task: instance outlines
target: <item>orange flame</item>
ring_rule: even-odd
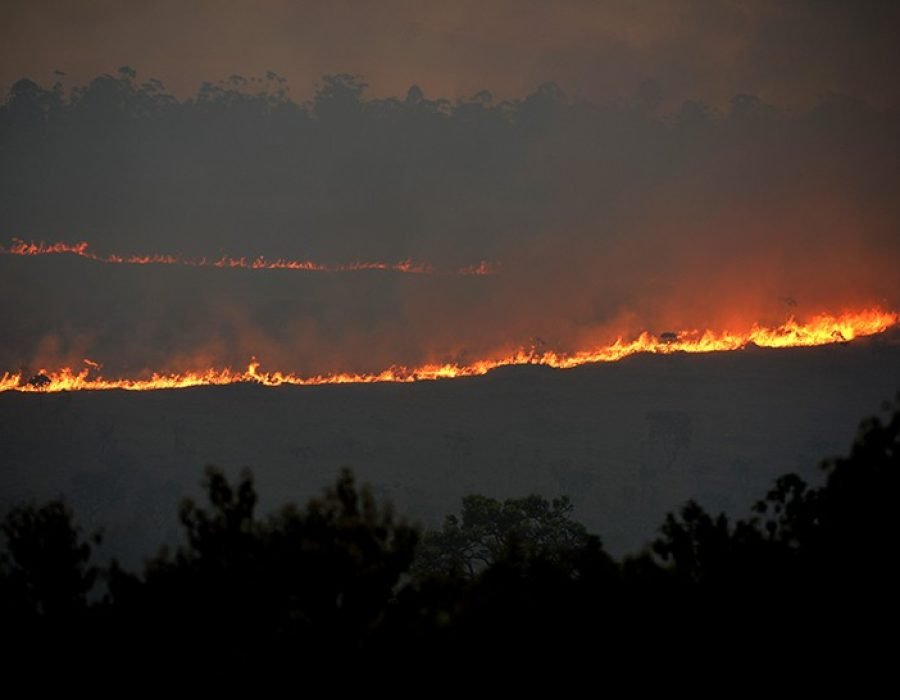
[[[61,243],[28,242],[14,238],[9,248],[0,245],[0,254],[24,256],[34,256],[68,254],[107,264],[155,265],[180,265],[194,267],[209,267],[229,269],[272,270],[292,270],[316,272],[353,272],[371,270],[388,271],[412,274],[482,276],[494,274],[494,269],[484,260],[478,264],[447,272],[438,271],[432,265],[405,260],[394,263],[378,262],[358,262],[334,265],[328,265],[306,260],[296,260],[280,258],[272,260],[259,256],[255,258],[223,256],[217,259],[185,257],[167,254],[131,255],[126,256],[114,253],[103,255],[88,249],[90,244],[83,241],[73,244]]]
[[[88,367],[77,372],[68,367],[55,372],[41,370],[30,378],[21,373],[4,373],[0,378],[0,391],[45,392],[118,389],[139,391],[246,383],[257,383],[265,386],[392,382],[407,382],[477,376],[502,366],[534,364],[564,369],[592,363],[616,361],[637,353],[671,354],[677,352],[698,353],[739,350],[751,345],[776,348],[817,346],[851,340],[880,333],[897,324],[900,315],[874,308],[837,315],[820,314],[801,324],[793,317],[778,327],[754,326],[745,333],[690,330],[656,336],[646,332],[629,341],[619,338],[613,343],[570,354],[521,350],[506,356],[463,364],[427,364],[417,367],[393,366],[376,373],[341,373],[304,377],[289,373],[260,371],[260,364],[254,357],[245,371],[236,371],[229,368],[170,374],[155,374],[143,379],[108,379],[99,375],[91,376],[91,369],[99,371],[99,364],[91,360],[83,360]]]

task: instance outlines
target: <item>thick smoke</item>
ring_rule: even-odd
[[[417,276],[383,272],[317,273],[110,265],[72,258],[0,258],[0,312],[7,321],[0,350],[0,369],[80,364],[85,356],[104,363],[111,373],[243,365],[254,354],[268,367],[299,372],[372,371],[394,363],[466,361],[519,348],[574,350],[647,329],[657,332],[709,326],[722,329],[866,305],[900,306],[900,186],[900,123],[895,112],[833,94],[804,109],[781,108],[750,95],[737,95],[721,110],[693,100],[665,110],[652,83],[639,86],[631,100],[584,100],[549,82],[523,97],[500,101],[484,90],[466,99],[435,99],[415,86],[396,98],[369,99],[361,77],[325,75],[309,102],[294,102],[278,74],[208,83],[190,99],[176,99],[162,85],[125,68],[72,91],[18,80],[0,114],[0,237],[88,242],[100,252],[309,258],[323,263],[416,260],[450,270],[488,260],[498,274],[488,277]]]

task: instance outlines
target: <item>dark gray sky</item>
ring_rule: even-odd
[[[415,82],[431,95],[468,96],[485,87],[501,97],[522,95],[548,79],[558,82],[570,94],[592,98],[630,96],[641,81],[654,78],[667,102],[693,98],[721,106],[736,93],[749,93],[778,104],[806,104],[829,91],[850,94],[882,106],[900,101],[899,4],[880,0],[553,0],[405,0],[320,2],[281,0],[6,0],[0,8],[0,90],[25,75],[41,83],[54,80],[53,70],[62,70],[75,83],[126,64],[162,81],[179,96],[193,93],[201,81],[275,71],[287,77],[297,98],[307,98],[321,74],[343,72],[364,74],[375,95],[401,94]]]

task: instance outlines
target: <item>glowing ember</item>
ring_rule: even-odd
[[[898,314],[875,309],[838,315],[820,314],[801,324],[793,318],[774,328],[755,326],[745,333],[692,330],[655,336],[645,332],[633,340],[626,341],[620,338],[611,344],[570,354],[548,352],[538,353],[521,350],[508,356],[482,360],[465,365],[449,364],[429,364],[416,367],[395,366],[373,374],[344,373],[306,377],[288,373],[260,371],[260,363],[254,358],[245,370],[216,369],[178,374],[157,374],[141,379],[107,379],[99,375],[91,376],[91,371],[100,371],[100,365],[92,360],[83,360],[87,367],[77,372],[68,367],[52,373],[42,369],[32,377],[19,373],[4,373],[0,378],[0,391],[47,392],[74,390],[98,390],[119,389],[139,391],[241,383],[257,383],[267,386],[391,382],[410,382],[482,375],[500,366],[535,364],[564,369],[597,362],[612,362],[637,353],[670,354],[676,352],[696,353],[737,350],[752,344],[765,347],[798,347],[823,345],[881,333],[899,322]]]
[[[305,260],[278,259],[270,260],[261,256],[254,258],[223,256],[217,259],[191,258],[166,254],[134,255],[126,256],[113,253],[104,255],[91,251],[87,242],[69,244],[60,242],[51,244],[28,242],[13,238],[13,244],[8,248],[0,246],[0,254],[24,256],[35,256],[68,254],[107,264],[154,265],[180,265],[192,267],[204,267],[259,270],[292,270],[316,272],[352,272],[370,270],[388,271],[413,274],[479,276],[494,274],[490,265],[485,261],[453,271],[438,271],[430,265],[407,260],[394,263],[376,262],[358,262],[336,265],[327,265]]]

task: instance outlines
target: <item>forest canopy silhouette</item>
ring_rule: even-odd
[[[301,508],[291,504],[265,517],[257,516],[253,475],[245,470],[233,484],[219,469],[208,467],[204,477],[207,505],[184,499],[178,514],[186,537],[176,551],[161,551],[136,573],[91,562],[91,546],[100,535],[81,532],[74,514],[62,501],[23,505],[9,512],[1,523],[5,544],[0,562],[0,599],[7,656],[22,664],[77,663],[100,654],[133,669],[165,658],[173,668],[198,673],[209,663],[235,662],[243,669],[275,667],[292,659],[423,658],[443,652],[560,653],[589,645],[613,653],[630,643],[642,644],[642,653],[675,653],[664,643],[671,629],[679,629],[699,649],[713,650],[718,644],[829,645],[846,625],[859,630],[887,613],[898,582],[893,557],[897,533],[895,505],[900,469],[900,396],[888,415],[865,420],[848,455],[823,462],[824,484],[812,487],[795,474],[782,475],[746,517],[732,521],[692,501],[668,516],[648,549],[617,562],[604,551],[601,539],[573,520],[567,499],[548,500],[537,496],[499,500],[477,495],[465,498],[461,515],[450,515],[440,528],[424,533],[381,503],[345,469],[325,493]],[[790,640],[770,636],[790,618]]]

